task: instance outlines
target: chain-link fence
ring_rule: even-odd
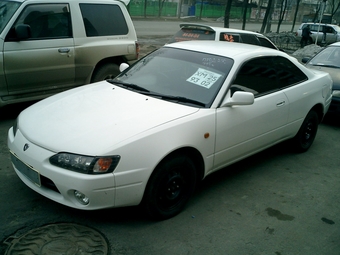
[[[291,32],[282,32],[280,33],[271,33],[265,34],[278,48],[291,51],[294,51],[300,48],[300,39],[296,37],[295,33]]]

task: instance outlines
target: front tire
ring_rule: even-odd
[[[316,112],[312,110],[307,115],[299,130],[297,134],[294,138],[293,141],[295,146],[294,146],[298,152],[304,152],[308,150],[312,144],[316,136],[318,128],[319,121],[318,116]]]
[[[193,193],[196,185],[196,169],[191,159],[185,156],[175,156],[161,163],[154,171],[150,178],[146,188],[143,200],[143,205],[148,215],[153,219],[162,220],[170,218],[180,213]]]
[[[105,80],[108,79],[112,79],[116,77],[120,72],[119,73],[119,68],[117,64],[112,63],[108,63],[101,66],[97,67],[93,74],[91,79],[91,83],[92,83]]]

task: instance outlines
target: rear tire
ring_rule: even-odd
[[[298,152],[304,152],[308,150],[312,144],[316,136],[318,128],[319,121],[318,116],[316,112],[312,110],[308,113],[299,130],[297,134],[293,139],[294,147],[297,151]]]
[[[112,63],[108,63],[101,66],[97,67],[93,74],[91,79],[91,83],[92,83],[105,80],[108,79],[112,79],[116,77],[120,72],[119,73],[119,68],[117,64]]]
[[[196,185],[196,169],[191,159],[185,156],[177,156],[169,159],[159,165],[152,174],[146,188],[143,200],[143,205],[146,212],[151,218],[158,220],[162,220],[170,218],[180,213],[193,193]]]

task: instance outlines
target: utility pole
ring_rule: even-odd
[[[319,32],[320,31],[320,27],[323,16],[323,15],[326,5],[327,0],[322,0],[321,5],[321,10],[320,14],[319,19],[318,31],[316,36],[315,45],[317,45]],[[324,37],[326,36],[324,33]],[[326,38],[323,39],[326,40]],[[324,30],[323,32],[325,33]]]

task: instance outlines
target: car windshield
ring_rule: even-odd
[[[312,58],[308,64],[313,65],[321,66],[332,67],[340,68],[340,47],[335,47],[331,46],[326,48],[313,58]]]
[[[21,3],[13,1],[1,1],[0,4],[0,33],[1,33],[12,16],[19,7]]]
[[[201,107],[210,107],[215,97],[226,78],[234,62],[232,59],[220,56],[205,53],[179,49],[168,48],[164,47],[148,55],[123,72],[113,80],[111,82],[118,85],[124,84],[127,88],[136,90],[140,93],[183,104]]]

